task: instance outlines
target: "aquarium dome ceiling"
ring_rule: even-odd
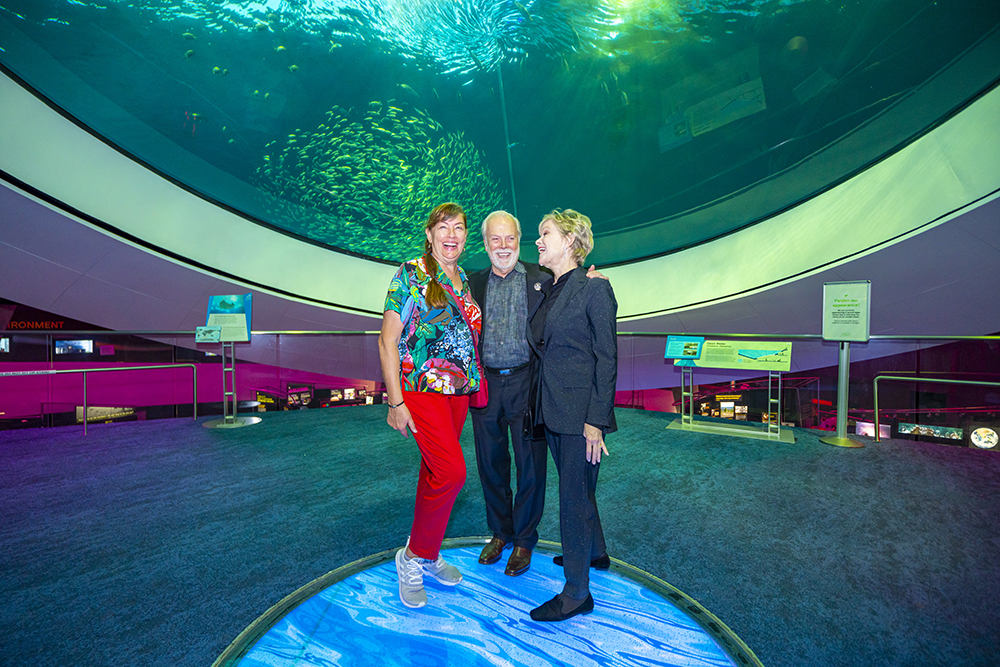
[[[227,212],[317,247],[389,265],[423,250],[422,222],[433,205],[450,199],[464,205],[473,224],[498,207],[517,213],[524,226],[525,258],[533,258],[534,226],[552,208],[576,208],[594,220],[595,250],[588,260],[607,267],[669,255],[759,224],[828,190],[902,150],[977,99],[995,84],[1000,68],[987,42],[997,40],[1000,4],[981,0],[844,2],[777,0],[678,2],[663,0],[284,0],[239,1],[0,0],[0,62],[5,73],[110,147]],[[488,263],[479,243],[471,242],[465,264],[471,269]]]

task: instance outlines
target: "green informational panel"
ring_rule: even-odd
[[[675,360],[675,365],[685,365],[706,368],[713,368],[783,372],[790,370],[792,342],[756,342],[721,340],[706,340],[702,348],[700,359]]]

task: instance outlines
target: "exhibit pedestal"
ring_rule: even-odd
[[[863,444],[846,438],[847,422],[847,413],[849,378],[850,350],[850,342],[840,341],[840,347],[838,373],[838,396],[836,430],[836,435],[819,439],[822,443],[845,448],[863,448]]]
[[[667,429],[707,433],[776,441],[792,444],[795,442],[794,434],[789,430],[782,431],[780,426],[781,392],[781,374],[775,371],[769,371],[768,394],[768,422],[763,429],[748,424],[695,421],[694,416],[694,395],[693,366],[683,366],[681,380],[681,418],[672,422]]]
[[[681,420],[675,420],[666,428],[670,430],[681,430],[702,433],[710,433],[740,437],[777,441],[794,445],[795,437],[789,429],[780,430],[775,433],[770,433],[757,427],[747,424],[724,424],[695,421],[686,424]]]
[[[206,428],[235,428],[259,423],[263,420],[258,416],[237,417],[236,387],[235,380],[235,343],[231,341],[222,342],[223,390],[223,418],[211,420],[202,424]]]

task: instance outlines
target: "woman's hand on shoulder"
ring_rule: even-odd
[[[609,454],[604,441],[602,429],[585,423],[584,428],[584,434],[586,441],[587,448],[586,455],[587,461],[594,465],[599,464],[603,453],[606,457]]]
[[[394,408],[390,407],[388,412],[387,421],[388,425],[401,433],[405,437],[409,436],[407,428],[415,434],[417,429],[414,421],[405,403],[403,403]]]

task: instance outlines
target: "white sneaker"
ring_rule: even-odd
[[[398,577],[400,599],[407,608],[419,608],[427,605],[427,597],[423,585],[423,568],[418,558],[409,559],[405,557],[406,546],[398,551],[395,557],[395,561]]]
[[[458,569],[445,561],[440,554],[436,561],[424,560],[422,563],[424,572],[428,574],[444,585],[450,586],[454,586],[458,584],[462,581],[462,575]]]

